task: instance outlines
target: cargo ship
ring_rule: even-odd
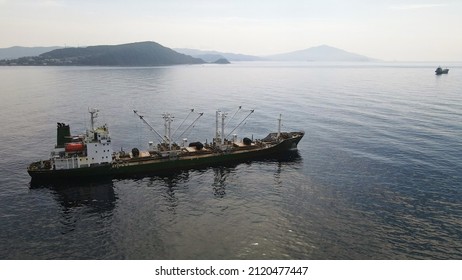
[[[264,138],[255,140],[248,138],[238,139],[234,129],[226,135],[225,130],[225,121],[227,114],[220,111],[216,111],[216,131],[212,143],[206,143],[196,142],[188,143],[187,138],[182,138],[180,143],[173,141],[171,127],[173,116],[167,113],[163,115],[165,132],[163,136],[158,132],[135,110],[134,112],[149,128],[158,138],[159,142],[156,146],[152,140],[148,144],[148,149],[144,151],[134,148],[130,151],[114,151],[108,127],[106,124],[96,127],[95,123],[99,110],[90,108],[90,127],[83,135],[71,136],[69,124],[57,123],[57,142],[48,159],[38,161],[30,164],[27,170],[33,181],[46,181],[91,178],[114,178],[163,174],[180,170],[213,166],[234,162],[257,159],[286,153],[297,148],[297,145],[304,135],[304,131],[286,132],[281,132],[281,114],[278,120],[278,131],[269,134]],[[198,113],[196,119],[187,129],[193,127],[203,113]],[[250,112],[238,126],[242,124],[255,110],[250,110]],[[194,112],[193,108],[190,113]]]

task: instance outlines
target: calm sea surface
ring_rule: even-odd
[[[0,67],[0,259],[462,259],[462,64],[452,63],[448,75],[434,76],[436,65],[431,63],[333,64],[258,63],[142,68],[69,67]],[[147,142],[155,138],[133,113],[133,109],[139,110],[153,126],[163,131],[162,113],[169,112],[175,115],[174,126],[180,124],[191,108],[204,113],[203,118],[187,136],[190,141],[209,141],[213,138],[215,109],[226,110],[230,117],[240,105],[255,112],[238,131],[240,137],[263,138],[267,133],[277,130],[277,117],[282,113],[284,130],[304,130],[307,136],[300,142],[298,152],[289,159],[259,161],[181,172],[170,176],[41,186],[31,186],[26,167],[30,162],[47,158],[56,140],[56,122],[70,123],[72,134],[82,133],[89,124],[88,106],[100,108],[99,124],[109,124],[115,150],[147,147]],[[237,123],[247,114],[243,111],[232,120]]]

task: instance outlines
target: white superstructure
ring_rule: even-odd
[[[95,120],[97,117],[98,109],[92,109],[88,111],[91,115],[91,129],[87,130],[85,134],[76,137],[68,136],[73,140],[65,144],[64,148],[60,147],[56,148],[51,154],[51,160],[52,168],[56,170],[78,168],[111,163],[113,159],[113,150],[109,131],[107,125],[105,125],[95,128]]]

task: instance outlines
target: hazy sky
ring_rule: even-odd
[[[324,44],[371,57],[385,60],[462,61],[462,0],[304,0],[284,0],[276,1],[252,0],[105,0],[0,0],[0,47],[23,46],[83,46],[103,44],[115,44],[142,41],[154,41],[171,48],[192,48],[258,55],[267,55],[303,49]]]

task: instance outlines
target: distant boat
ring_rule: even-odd
[[[448,74],[449,69],[447,68],[443,69],[440,65],[435,71],[436,75],[447,74]]]

